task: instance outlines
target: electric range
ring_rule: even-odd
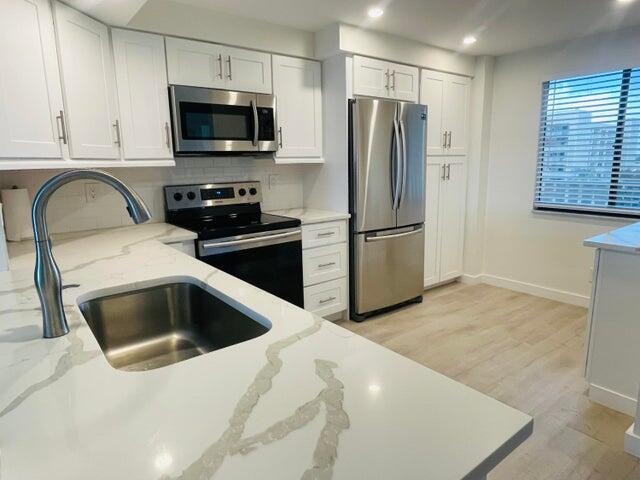
[[[187,185],[173,185],[164,187],[166,222],[197,233],[196,258],[294,304],[303,308],[302,248],[301,223],[298,219],[262,213],[261,204],[262,197],[260,181]]]

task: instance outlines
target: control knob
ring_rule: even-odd
[[[252,195],[252,196],[257,194],[257,189],[252,187],[252,188],[249,189],[249,194]]]
[[[187,198],[190,200],[194,200],[196,198],[196,194],[193,192],[191,191],[187,193]]]
[[[182,193],[178,192],[174,193],[173,197],[175,201],[181,201],[183,197]]]
[[[247,193],[245,188],[240,188],[238,191],[239,196],[245,196],[246,194]]]

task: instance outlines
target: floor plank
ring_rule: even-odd
[[[586,384],[583,376],[586,309],[487,285],[466,285],[455,283],[425,293],[424,302],[360,322],[340,321],[340,325],[533,416],[534,432],[531,438],[511,455],[488,476],[490,480],[640,480],[640,462],[623,451],[624,430],[632,423],[632,418],[591,402],[586,395]]]

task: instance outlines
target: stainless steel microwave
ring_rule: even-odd
[[[169,89],[173,129],[174,151],[176,155],[211,155],[228,153],[239,154],[254,154],[262,152],[275,152],[277,148],[276,138],[275,97],[271,95],[229,91],[187,86],[171,85]]]

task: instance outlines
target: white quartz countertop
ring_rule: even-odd
[[[584,241],[585,246],[630,253],[636,253],[640,254],[640,222],[632,224],[589,238]]]
[[[31,266],[0,273],[0,478],[10,480],[219,479],[426,479],[439,480],[481,478],[532,433],[532,420],[529,416],[243,282],[161,243],[169,239],[188,238],[189,233],[162,223],[95,233],[85,238],[67,239],[53,247],[65,285],[79,284],[62,292],[71,331],[63,338],[41,339],[41,318]],[[179,280],[203,287],[271,329],[258,338],[158,369],[134,373],[115,369],[108,363],[77,305],[89,298]]]
[[[345,220],[350,218],[350,214],[317,209],[303,208],[293,208],[291,209],[278,210],[266,212],[272,214],[296,218],[300,219],[303,225],[308,224],[320,223],[339,220]]]

